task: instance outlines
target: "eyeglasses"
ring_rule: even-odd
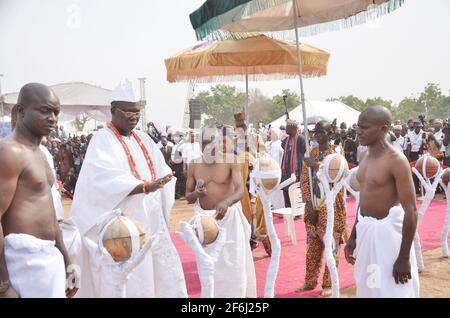
[[[138,118],[140,117],[141,111],[139,110],[136,112],[126,112],[120,109],[121,108],[115,108],[118,110],[127,118],[134,118],[132,117]]]

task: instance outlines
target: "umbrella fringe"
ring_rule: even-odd
[[[404,4],[404,0],[390,0],[390,1],[383,3],[372,8],[366,11],[361,12],[357,14],[344,19],[337,20],[333,21],[309,26],[298,28],[299,34],[302,37],[313,36],[323,32],[327,32],[336,31],[344,29],[363,24],[369,21],[375,20],[381,16],[386,15],[394,11],[399,8]]]
[[[245,81],[245,75],[225,75],[198,77],[193,78],[192,76],[177,75],[171,78],[170,82],[185,82],[202,83],[206,84],[209,83],[232,82],[240,82]],[[248,77],[249,81],[269,81],[274,80],[293,79],[298,78],[298,74],[296,73],[289,74],[285,73],[281,73],[277,74],[249,74]],[[327,74],[323,72],[310,72],[307,74],[301,76],[304,78],[308,78],[325,76]]]
[[[255,0],[237,7],[222,15],[212,18],[200,27],[195,30],[198,40],[210,39],[222,41],[229,39],[239,40],[254,36],[259,33],[231,32],[220,28],[239,21],[239,17],[247,16],[259,11],[267,9],[274,6],[289,2],[292,0]],[[366,22],[374,20],[379,17],[390,13],[401,7],[404,3],[404,0],[390,0],[365,11],[359,13],[344,19],[297,28],[301,37],[313,36],[323,32],[337,31],[366,23]],[[293,30],[285,30],[283,31],[266,32],[270,37],[281,39],[294,39],[295,37]]]
[[[221,15],[212,18],[199,27],[195,29],[197,40],[212,39],[221,41],[226,39],[233,38],[233,36],[230,37],[230,32],[220,29],[224,26],[240,20],[235,17],[241,17],[250,15],[263,10],[292,1],[293,0],[255,0],[238,6]]]

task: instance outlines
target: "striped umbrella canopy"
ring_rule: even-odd
[[[240,33],[251,32],[272,32],[290,30],[297,28],[302,36],[311,35],[321,32],[339,29],[357,25],[391,12],[403,5],[404,0],[225,0],[207,0],[202,6],[190,15],[191,23],[199,40],[210,36],[217,38],[223,38],[232,33],[236,36]]]

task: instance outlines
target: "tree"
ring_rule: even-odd
[[[365,102],[359,98],[352,95],[347,95],[349,96],[342,96],[338,98],[335,98],[327,99],[327,101],[339,101],[359,111],[366,109]]]
[[[256,126],[259,121],[261,121],[264,123],[269,123],[273,121],[272,116],[272,100],[263,94],[260,89],[257,88],[250,91],[249,96],[249,107],[248,114],[249,122],[254,124]]]
[[[83,131],[86,124],[91,118],[88,116],[84,114],[77,116],[76,117],[72,122],[72,126],[77,130],[75,131],[81,132]]]
[[[445,110],[444,106],[445,96],[443,96],[440,87],[436,84],[428,83],[424,90],[419,97],[418,102],[423,110],[423,114],[428,118],[441,118],[448,115],[448,106]]]
[[[246,102],[246,97],[245,93],[239,92],[237,91],[236,87],[227,85],[220,84],[210,88],[210,91],[202,91],[194,98],[202,104],[203,109],[202,113],[210,118],[203,124],[223,124],[234,125],[234,113],[242,111]]]
[[[396,110],[396,113],[394,117],[396,119],[402,120],[400,121],[405,122],[410,118],[418,118],[418,117],[422,112],[420,108],[420,106],[415,98],[411,97],[405,97],[399,104]]]
[[[283,89],[281,94],[277,95],[272,98],[272,106],[270,122],[277,119],[285,114],[286,108],[284,103],[283,96],[286,96],[286,104],[289,111],[293,111],[292,110],[300,105],[300,97],[297,93],[292,91],[288,89]]]

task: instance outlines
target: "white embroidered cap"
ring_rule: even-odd
[[[116,101],[133,102],[137,102],[140,100],[135,91],[131,82],[127,79],[124,79],[126,80],[120,82],[117,86],[112,92],[110,99],[110,102]]]

